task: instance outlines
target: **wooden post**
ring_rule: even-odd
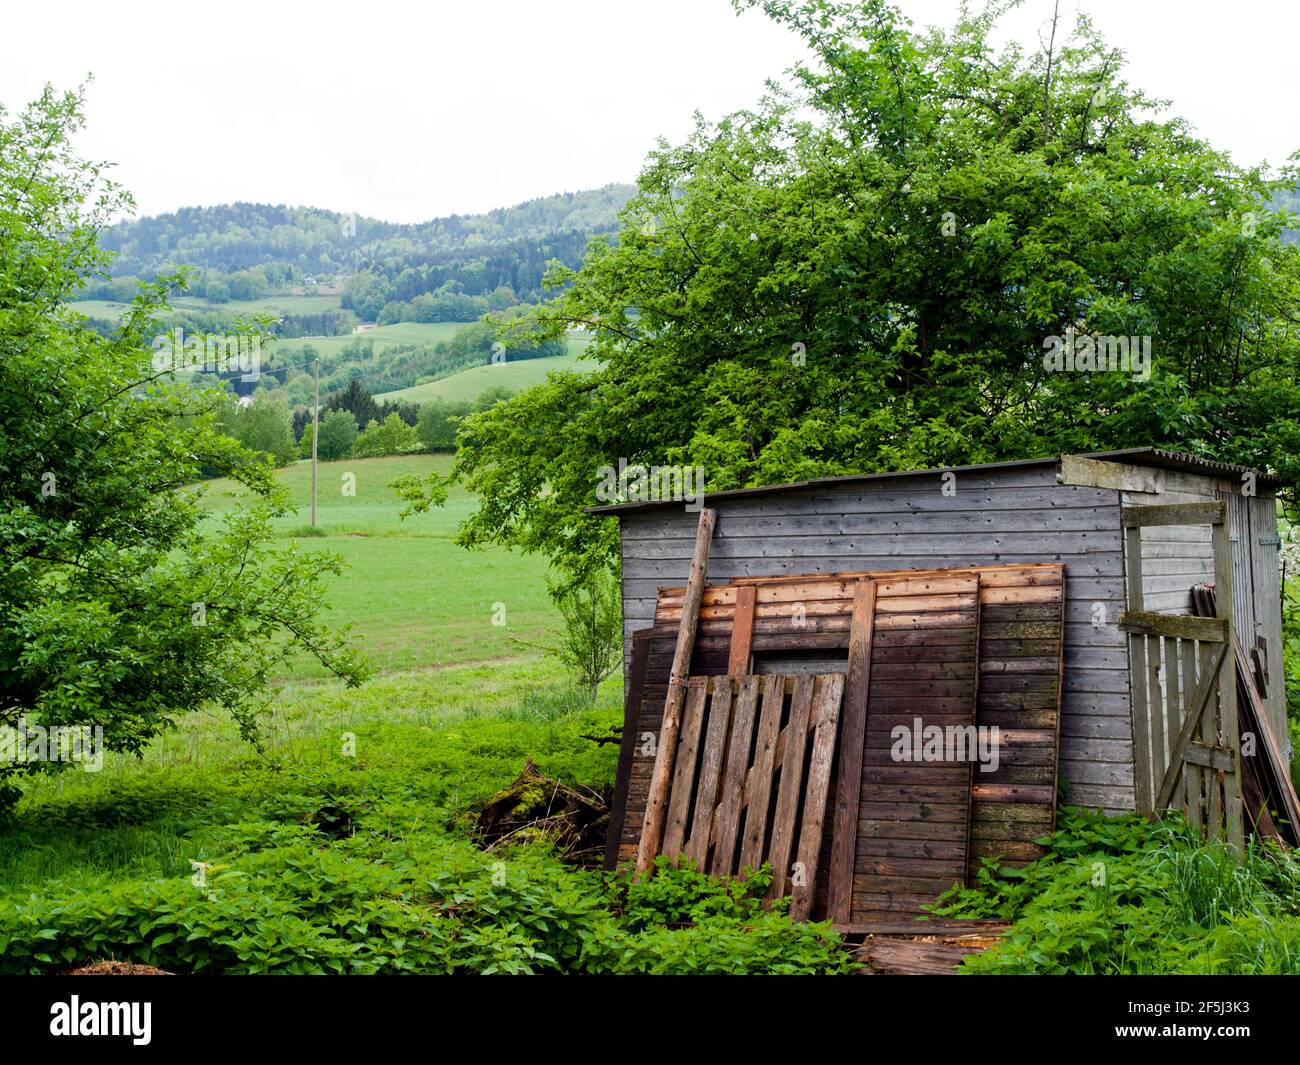
[[[1148,714],[1146,644],[1145,634],[1129,634],[1127,638],[1129,658],[1132,738],[1133,743],[1135,804],[1139,813],[1150,816],[1153,807],[1152,798],[1154,775],[1150,755],[1150,735]],[[1126,612],[1138,613],[1144,609],[1141,549],[1141,526],[1130,525],[1125,528],[1125,566],[1127,595]]]
[[[1237,706],[1236,664],[1234,653],[1225,653],[1220,660],[1218,669],[1222,744],[1233,753],[1234,764],[1232,770],[1221,770],[1224,793],[1224,816],[1228,846],[1238,855],[1244,854],[1244,833],[1241,800],[1241,763]],[[1222,515],[1212,528],[1215,575],[1215,599],[1217,616],[1225,621],[1225,641],[1233,641],[1233,571],[1229,527]]]
[[[658,745],[650,783],[635,867],[638,873],[649,870],[659,849],[663,831],[668,787],[675,755],[700,607],[706,576],[709,552],[717,511],[708,507],[701,509],[695,547],[686,588],[663,716],[658,735]]]
[[[312,430],[313,432],[311,462],[311,528],[317,528],[317,467],[319,420],[319,379],[320,361],[317,357],[314,366],[314,389]]]

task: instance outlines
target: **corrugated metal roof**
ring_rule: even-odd
[[[1276,485],[1281,483],[1279,478],[1250,467],[1208,459],[1188,453],[1151,447],[1143,447],[1088,454],[1083,457],[1106,461],[1121,461],[1136,465],[1149,466],[1209,476],[1227,476],[1237,480],[1245,473],[1254,473],[1261,484]]]
[[[1058,464],[1060,456],[1047,457],[961,466],[848,475],[706,493],[703,501],[708,502],[833,487],[899,478],[941,474],[948,472],[964,473]],[[1255,472],[1260,485],[1273,486],[1280,483],[1276,477],[1242,466],[1205,459],[1187,453],[1144,447],[1086,454],[1079,456],[1100,461],[1121,461],[1131,464],[1193,473],[1205,476],[1228,476],[1234,479],[1247,472]],[[661,507],[681,507],[681,500],[650,500],[593,506],[586,508],[586,513],[599,514],[619,513]]]

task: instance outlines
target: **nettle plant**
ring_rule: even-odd
[[[307,651],[350,684],[360,682],[365,668],[341,639],[317,623],[323,580],[340,566],[330,555],[272,548],[271,522],[287,508],[266,460],[217,430],[220,392],[187,387],[152,365],[150,343],[177,277],[142,286],[115,335],[102,337],[66,306],[88,278],[103,276],[108,257],[96,244],[105,223],[133,206],[129,196],[104,176],[104,168],[75,155],[69,138],[82,124],[82,95],[47,91],[12,119],[0,110],[0,555],[0,725],[101,726],[108,750],[138,752],[181,714],[212,704],[233,713],[246,737],[254,740],[266,677],[287,657]],[[249,499],[217,520],[206,520],[195,483],[204,475],[229,475],[250,490]],[[0,811],[17,800],[24,774],[67,765],[46,760],[0,762]]]

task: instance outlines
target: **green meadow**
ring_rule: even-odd
[[[237,315],[270,314],[278,316],[318,313],[340,309],[340,295],[301,295],[283,294],[252,300],[233,300],[222,303],[211,303],[205,299],[189,296],[174,296],[170,302],[176,310],[221,311]],[[85,316],[111,320],[116,320],[129,309],[129,304],[116,301],[94,300],[82,300],[69,303],[70,309]]]
[[[583,373],[594,371],[597,367],[593,362],[580,359],[579,354],[572,351],[577,342],[570,339],[571,354],[547,358],[516,360],[473,367],[450,376],[411,387],[377,395],[377,399],[388,401],[426,402],[435,398],[447,400],[472,402],[488,389],[499,385],[514,393],[544,382],[549,373],[560,371]]]
[[[325,550],[340,556],[348,568],[329,588],[325,615],[340,625],[349,623],[359,643],[381,671],[436,668],[468,662],[537,657],[533,645],[551,640],[559,620],[546,587],[547,565],[541,558],[496,548],[469,551],[453,543],[456,527],[473,511],[474,499],[461,489],[453,489],[446,505],[403,520],[391,483],[396,477],[449,471],[451,456],[414,455],[321,462],[318,471],[317,532],[310,531],[310,461],[301,461],[279,472],[297,512],[278,521],[278,532],[304,551]],[[234,505],[237,486],[219,479],[203,486],[209,506],[217,513]],[[320,667],[304,659],[295,671],[302,677],[320,677]]]

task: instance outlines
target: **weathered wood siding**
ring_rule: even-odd
[[[1249,525],[1249,541],[1252,546],[1252,579],[1256,616],[1256,645],[1263,657],[1267,681],[1264,701],[1268,718],[1280,747],[1289,761],[1291,750],[1287,724],[1281,625],[1281,585],[1279,557],[1277,501],[1272,495],[1250,498],[1248,509]]]
[[[1214,571],[1211,526],[1156,526],[1141,529],[1143,589],[1143,610],[1168,614],[1191,614],[1191,586],[1201,583],[1214,583]],[[1215,482],[1210,479],[1171,473],[1160,476],[1162,490],[1158,492],[1123,492],[1124,506],[1165,505],[1215,501]]]
[[[1114,623],[1124,608],[1124,575],[1119,490],[1058,484],[1052,466],[957,472],[954,495],[944,495],[940,477],[930,474],[709,502],[719,513],[707,575],[712,583],[738,576],[994,565],[1009,563],[1061,562],[1067,566],[1067,601],[1060,767],[1070,802],[1117,811],[1133,808],[1132,752],[1126,641]],[[625,637],[652,624],[658,587],[685,583],[698,515],[673,506],[622,513],[622,548]]]

